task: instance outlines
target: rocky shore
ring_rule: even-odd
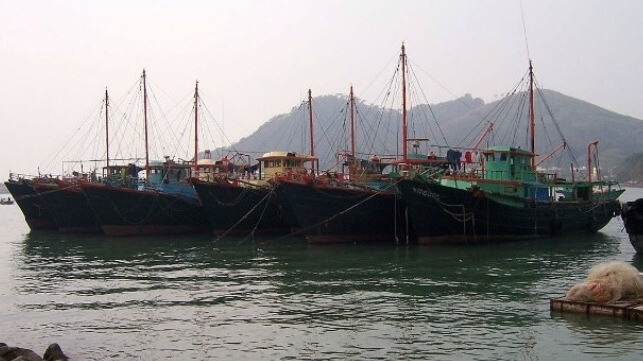
[[[42,357],[33,351],[31,350],[18,347],[12,347],[8,346],[4,343],[0,343],[0,361],[68,361],[69,359],[63,352],[58,344],[54,343],[48,346]]]

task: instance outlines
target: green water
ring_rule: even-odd
[[[110,238],[101,236],[74,236],[29,231],[17,206],[0,206],[0,342],[30,348],[41,354],[49,343],[56,342],[75,360],[133,359],[318,360],[608,360],[643,360],[643,323],[597,316],[550,314],[548,299],[563,295],[592,265],[605,260],[625,260],[643,271],[643,259],[634,253],[619,219],[614,219],[602,232],[589,236],[473,246],[430,247],[410,245],[309,245],[299,238],[283,240],[231,238],[215,242],[213,237]],[[643,197],[643,190],[631,189],[624,193],[623,200]]]

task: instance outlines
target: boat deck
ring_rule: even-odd
[[[550,308],[551,312],[573,313],[582,313],[596,315],[612,316],[612,317],[635,320],[643,323],[643,298],[637,300],[625,301],[621,301],[605,304],[601,304],[594,302],[584,302],[568,300],[564,297],[550,299]]]

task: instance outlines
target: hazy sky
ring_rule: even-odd
[[[421,84],[432,104],[469,93],[490,102],[513,87],[527,69],[527,55],[520,0],[382,1],[377,0],[261,1],[188,1],[60,1],[0,0],[0,120],[2,127],[0,172],[5,179],[10,170],[31,173],[61,146],[75,126],[99,103],[106,86],[116,99],[124,94],[145,68],[153,82],[178,98],[190,93],[197,78],[208,105],[232,141],[248,135],[273,116],[288,112],[302,100],[310,87],[315,95],[346,93],[352,83],[358,97],[370,99],[360,92],[397,56],[403,40],[411,61],[426,72],[426,84]],[[552,89],[626,115],[643,119],[643,0],[521,0],[530,52],[541,87]]]

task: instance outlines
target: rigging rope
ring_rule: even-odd
[[[274,192],[274,188],[272,188],[266,195],[240,219],[231,227],[222,234],[218,236],[215,240],[215,242],[220,240],[228,234],[242,222],[251,214],[252,214],[257,207],[263,202],[267,200],[270,196],[271,197]]]

